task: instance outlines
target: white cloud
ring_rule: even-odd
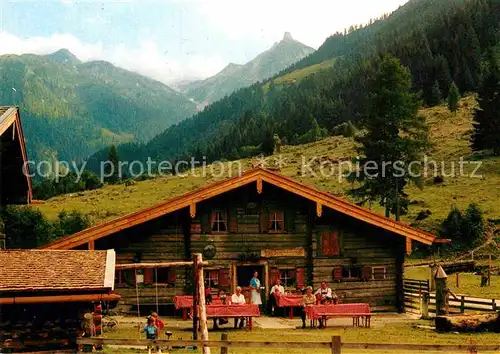
[[[100,58],[103,50],[101,43],[90,44],[88,43],[84,43],[74,36],[70,34],[56,34],[49,37],[35,37],[23,38],[4,32],[0,32],[0,43],[3,43],[0,47],[0,54],[18,54],[18,55],[27,53],[38,54],[47,54],[52,53],[62,48],[67,48],[82,61],[86,61]]]
[[[4,32],[0,32],[0,54],[23,54],[27,53],[40,54],[49,54],[65,47],[82,61],[97,60],[105,60],[125,69],[145,75],[167,84],[186,79],[195,79],[204,78],[215,74],[225,66],[225,61],[220,57],[212,57],[208,58],[198,55],[185,55],[181,58],[170,58],[159,50],[155,42],[146,39],[137,47],[130,47],[123,45],[112,46],[104,49],[102,43],[85,43],[70,34],[58,34],[47,37],[37,37],[23,38]]]
[[[353,24],[367,23],[370,19],[393,11],[408,0],[385,0],[381,1],[367,0],[309,0],[305,2],[285,0],[254,0],[250,1],[234,0],[191,0],[186,2],[196,10],[214,27],[218,28],[234,40],[249,38],[256,39],[269,43],[279,40],[285,31],[291,32],[294,38],[314,47],[319,47],[328,36]]]

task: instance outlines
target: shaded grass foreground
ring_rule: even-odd
[[[443,344],[468,345],[472,343],[481,344],[500,344],[500,335],[492,333],[467,334],[439,333],[431,330],[416,328],[416,325],[432,325],[433,322],[418,320],[410,322],[400,322],[390,323],[370,329],[349,327],[343,328],[335,327],[322,330],[312,329],[281,330],[256,328],[251,331],[238,331],[228,330],[228,340],[257,341],[274,341],[278,342],[297,341],[314,341],[329,342],[333,336],[340,335],[342,342],[369,343],[426,344]],[[248,354],[265,353],[274,354],[331,353],[331,349],[300,349],[272,348],[230,348],[228,353]],[[342,353],[380,354],[385,353],[393,354],[404,353],[425,353],[421,351],[382,350],[351,350],[343,349]],[[121,338],[140,339],[136,329],[125,328],[106,335],[107,338]],[[105,348],[105,353],[145,353],[144,349]],[[191,339],[191,333],[186,330],[174,333],[173,339],[182,338],[186,340]],[[163,353],[192,353],[197,351],[182,349],[170,350],[164,350]],[[214,340],[220,340],[223,331],[209,333],[209,339]],[[220,353],[220,349],[212,348],[212,353]]]

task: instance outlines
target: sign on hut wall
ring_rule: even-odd
[[[305,257],[305,249],[303,248],[294,248],[292,249],[263,249],[261,252],[261,257],[271,258],[272,257]]]

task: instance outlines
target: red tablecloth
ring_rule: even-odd
[[[306,311],[307,317],[311,319],[316,319],[324,317],[322,316],[330,317],[334,317],[338,315],[354,314],[362,314],[371,313],[370,309],[369,304],[363,303],[351,303],[353,304],[321,305],[311,305],[306,307]]]
[[[280,307],[302,307],[303,305],[303,296],[301,295],[280,295],[277,299],[277,305]]]
[[[192,308],[193,302],[193,296],[187,295],[179,295],[174,297],[173,302],[174,300],[174,305],[176,309]],[[214,296],[212,302],[213,300],[213,304],[222,304],[222,302],[218,296]]]
[[[247,304],[243,305],[210,305],[206,306],[206,312],[208,318],[219,317],[259,317],[260,315],[259,307],[254,304]]]

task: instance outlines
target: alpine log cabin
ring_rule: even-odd
[[[433,235],[382,216],[268,170],[256,168],[235,177],[218,182],[149,208],[88,229],[46,245],[45,249],[115,249],[118,263],[155,263],[190,260],[192,253],[202,253],[209,264],[204,273],[206,283],[214,292],[221,288],[233,292],[238,285],[247,288],[254,272],[258,270],[266,299],[270,288],[278,277],[287,290],[298,290],[311,283],[317,289],[324,280],[336,291],[342,302],[368,302],[375,311],[403,311],[403,266],[405,250],[410,251],[412,240],[428,245],[440,241]],[[171,304],[173,297],[190,291],[190,270],[182,268],[146,268],[142,269],[117,271],[115,289],[122,298],[122,305],[136,306],[136,280],[140,305]]]
[[[19,111],[17,107],[0,106],[0,205],[13,204],[26,204],[31,202],[32,196],[32,192],[31,181],[28,173],[24,173],[24,169],[27,164],[27,158]]]

